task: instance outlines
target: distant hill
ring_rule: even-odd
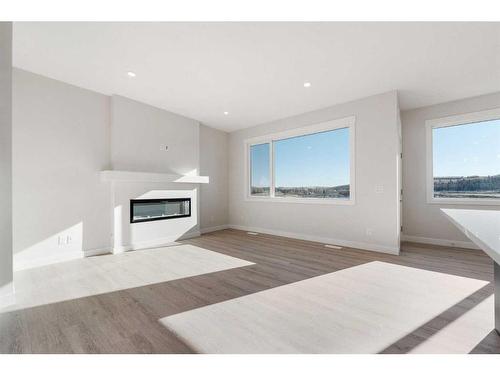
[[[447,197],[460,198],[500,198],[500,174],[490,176],[456,176],[434,177],[434,196],[443,198]],[[349,198],[350,194],[350,185],[341,185],[332,187],[318,186],[304,187],[300,186],[294,187],[275,187],[275,196],[323,198]],[[251,187],[252,195],[269,195],[269,188],[255,187]]]
[[[437,192],[443,191],[464,192],[477,192],[481,191],[496,192],[500,192],[500,174],[490,176],[459,176],[437,177],[434,178],[434,191]]]
[[[304,197],[331,198],[349,198],[350,194],[350,185],[338,185],[340,186],[328,187],[321,186],[303,187],[275,187],[275,195],[278,196]],[[261,195],[268,194],[269,190],[268,188],[252,187],[252,195]]]
[[[500,174],[492,176],[458,176],[434,177],[434,196],[445,198],[500,198]],[[350,185],[340,185],[338,186],[277,186],[275,190],[276,196],[319,198],[349,198],[350,192]],[[269,188],[256,187],[252,187],[252,195],[269,195]]]

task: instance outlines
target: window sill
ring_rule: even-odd
[[[355,201],[352,199],[343,199],[321,198],[299,198],[261,197],[263,196],[257,197],[247,196],[245,201],[250,202],[256,202],[279,203],[311,204],[334,205],[354,205]]]
[[[483,206],[496,206],[500,205],[500,199],[478,199],[470,198],[472,199],[449,198],[431,198],[427,200],[427,204],[444,205],[460,205]]]

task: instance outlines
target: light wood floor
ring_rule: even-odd
[[[198,352],[220,354],[232,353],[239,354],[297,354],[301,353],[374,354],[379,353],[413,332],[448,309],[486,286],[487,281],[445,274],[378,261],[374,261],[241,297],[166,317],[160,321]],[[410,352],[429,353],[448,353],[467,354],[494,328],[492,295],[486,301],[485,309],[476,307],[470,311],[471,319],[458,319],[453,329],[443,330],[417,346]]]
[[[468,312],[487,300],[492,294],[493,265],[490,259],[479,251],[426,246],[406,243],[400,256],[394,256],[346,248],[339,250],[326,248],[321,244],[267,235],[249,236],[244,232],[233,230],[224,230],[183,242],[250,262],[255,264],[208,273],[59,302],[21,309],[0,314],[0,353],[195,353],[197,349],[161,324],[159,320],[195,309],[323,275],[375,261],[379,261],[426,270],[487,281],[486,285],[380,351],[384,353],[407,353],[438,336],[460,319],[467,318]],[[500,336],[492,331],[473,349],[471,353],[500,353]]]
[[[13,311],[71,300],[154,284],[227,270],[233,268],[253,265],[253,263],[188,244],[179,244],[170,246],[129,252],[118,254],[89,257],[16,272],[14,276],[15,294],[15,304],[0,309],[0,313],[4,312]]]

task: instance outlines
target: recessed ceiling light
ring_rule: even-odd
[[[130,77],[136,77],[136,74],[134,72],[130,71],[126,73],[128,74],[127,75]]]
[[[230,113],[227,111],[222,112],[225,114],[223,115],[227,115]]]
[[[306,88],[307,88],[311,87],[311,83],[309,82],[304,82],[303,86]]]

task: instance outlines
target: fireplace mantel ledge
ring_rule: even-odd
[[[183,175],[160,173],[139,172],[133,171],[105,170],[99,172],[102,181],[110,181],[133,182],[171,182],[178,183],[201,184],[205,184],[209,183],[209,176]]]

